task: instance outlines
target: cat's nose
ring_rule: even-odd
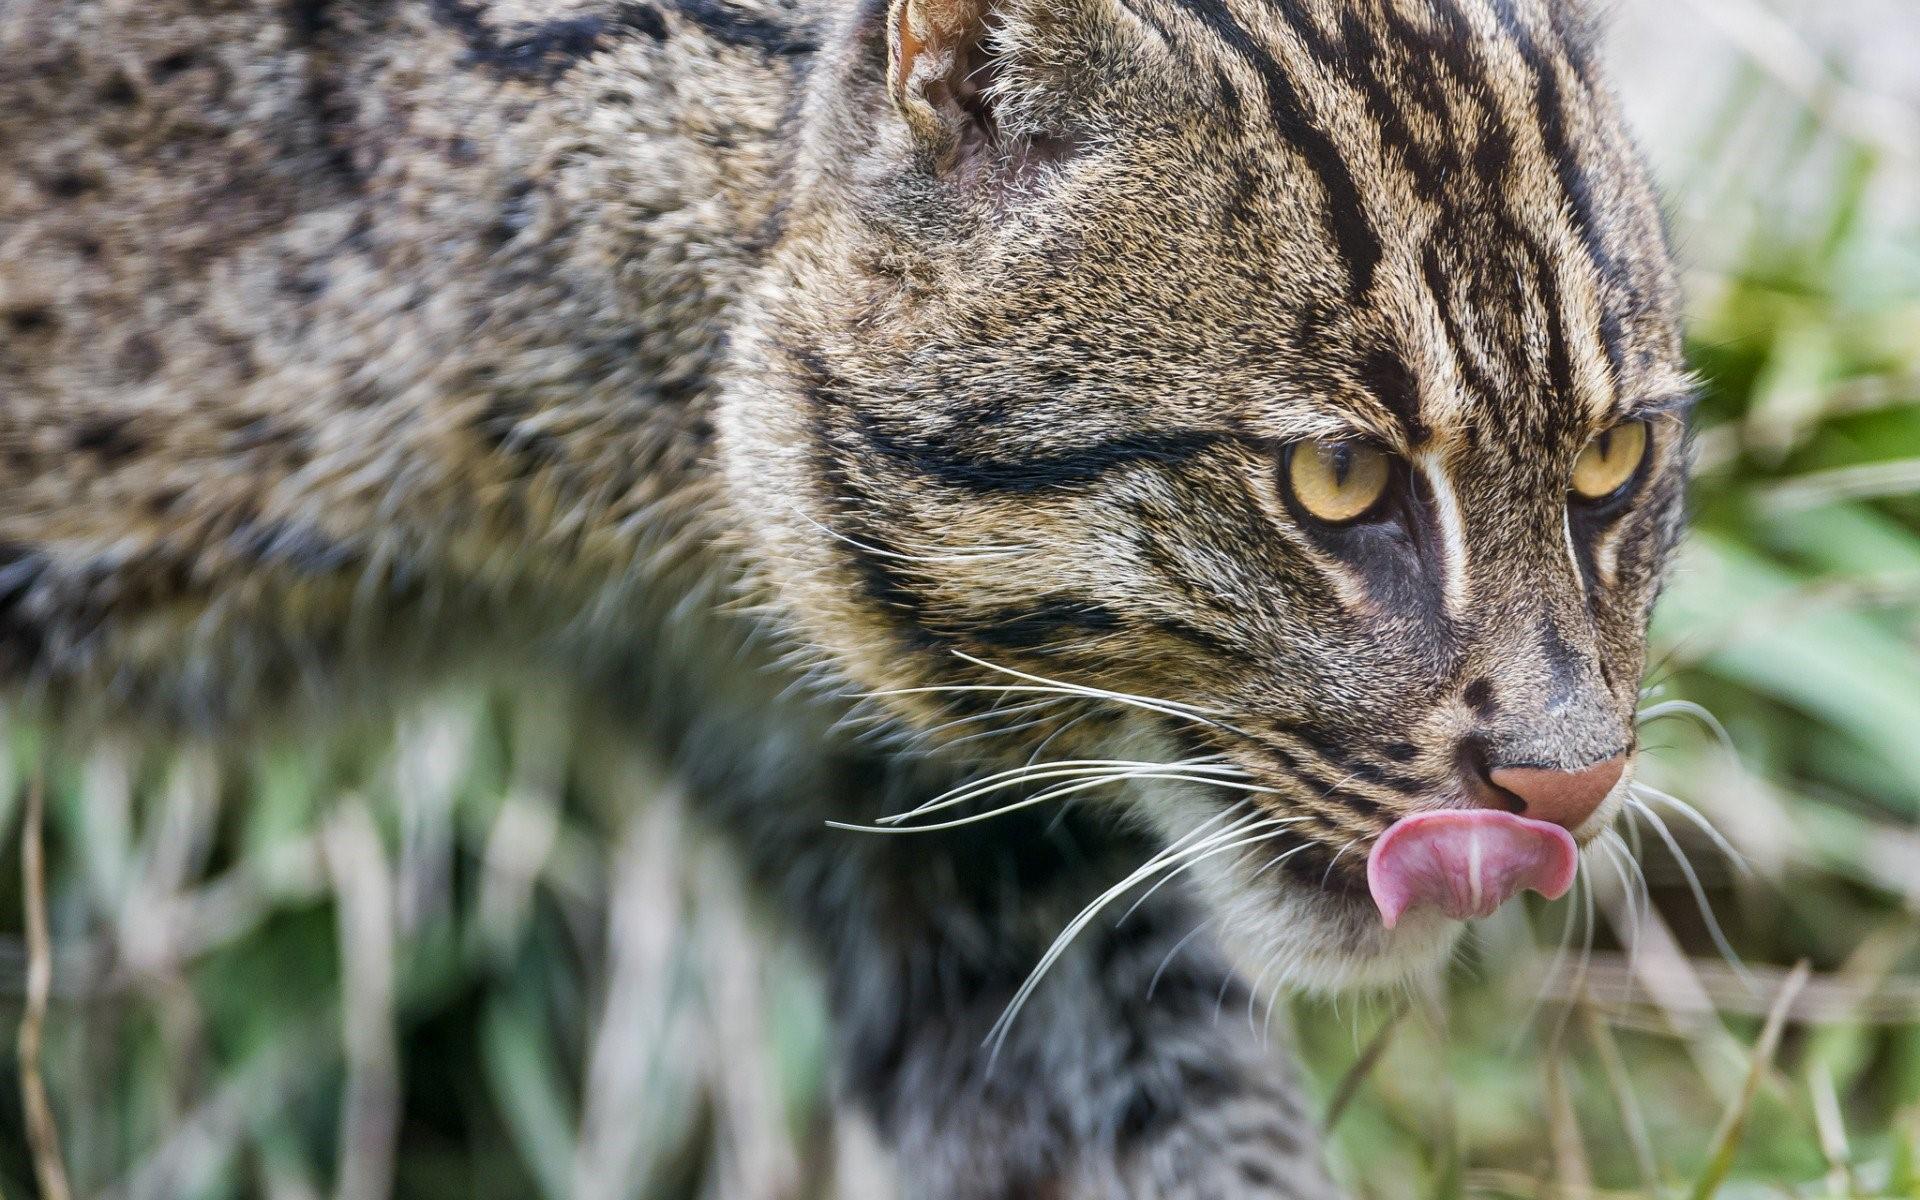
[[[1488,779],[1497,787],[1519,799],[1525,805],[1520,815],[1558,825],[1570,831],[1580,829],[1602,805],[1622,778],[1628,755],[1621,753],[1602,761],[1574,769],[1527,766],[1496,767],[1488,772]]]

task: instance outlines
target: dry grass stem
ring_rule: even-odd
[[[42,1200],[70,1200],[71,1193],[63,1158],[58,1127],[43,1076],[42,1051],[53,976],[52,950],[47,911],[44,840],[46,796],[44,774],[36,770],[28,783],[22,835],[22,863],[27,949],[27,997],[18,1035],[19,1072],[30,1153]]]
[[[1755,1099],[1770,1071],[1779,1042],[1790,1017],[1794,1000],[1811,976],[1810,964],[1803,959],[1788,976],[1780,988],[1752,1054],[1750,1068],[1744,1085],[1734,1103],[1728,1107],[1711,1142],[1706,1165],[1691,1191],[1692,1200],[1711,1200],[1730,1170]]]
[[[1369,1041],[1359,1057],[1342,1077],[1329,1101],[1322,1123],[1323,1130],[1332,1131],[1377,1065],[1390,1043],[1394,1032],[1406,1014],[1410,1002],[1402,1000],[1387,1017]]]
[[[1634,1092],[1625,1062],[1611,1028],[1597,1009],[1589,1003],[1581,1003],[1580,1010],[1586,1032],[1600,1061],[1642,1183],[1649,1195],[1659,1194],[1660,1172],[1644,1117]]]
[[[1561,1055],[1549,1053],[1542,1058],[1543,1088],[1547,1105],[1547,1122],[1553,1161],[1554,1192],[1560,1197],[1567,1198],[1589,1195],[1593,1190],[1593,1179],[1588,1155],[1580,1132],[1578,1116],[1561,1066]]]
[[[396,882],[372,818],[363,801],[349,799],[326,831],[326,863],[337,901],[338,932],[343,970],[341,1003],[347,1077],[342,1103],[335,1194],[338,1200],[382,1200],[391,1193],[399,1117],[400,1086],[395,1026],[395,978]]]
[[[1713,960],[1687,960],[1687,972],[1675,987],[1663,973],[1665,967],[1650,967],[1644,962],[1630,968],[1625,955],[1595,952],[1585,993],[1608,1015],[1626,1015],[1637,1009],[1655,1008],[1668,1018],[1682,1017],[1678,1032],[1687,1032],[1692,1018],[1720,1014],[1757,1017],[1771,1012],[1792,974],[1784,968],[1757,966],[1748,969],[1759,987],[1752,991],[1728,968]],[[1875,1026],[1905,1026],[1920,1022],[1920,978],[1901,976],[1866,980],[1824,975],[1810,978],[1795,997],[1787,1019],[1797,1024],[1857,1024]],[[1549,997],[1569,1004],[1576,999],[1550,984]]]

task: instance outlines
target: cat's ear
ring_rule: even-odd
[[[888,87],[893,103],[917,144],[938,170],[948,169],[971,149],[990,145],[997,135],[990,91],[994,72],[989,41],[995,17],[996,0],[890,0],[888,15]]]

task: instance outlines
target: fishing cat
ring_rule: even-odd
[[[1331,1191],[1286,1062],[1222,1009],[1276,988],[1387,985],[1434,970],[1466,920],[1528,888],[1557,894],[1620,803],[1648,613],[1680,524],[1689,395],[1657,205],[1599,74],[1583,8],[1531,0],[15,0],[0,25],[0,675],[59,719],[240,738],[279,719],[283,732],[465,664],[572,663],[679,776],[818,953],[833,988],[841,1097],[872,1120],[912,1197],[1258,1197]]]

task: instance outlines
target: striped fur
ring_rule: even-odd
[[[1474,760],[1574,766],[1629,748],[1647,616],[1680,523],[1689,395],[1657,205],[1598,73],[1585,13],[1553,0],[483,0],[23,0],[0,15],[0,672],[74,727],[103,715],[237,735],[266,715],[353,703],[461,663],[581,664],[723,818],[820,948],[844,1003],[847,1078],[926,1196],[1293,1195],[1324,1191],[1283,1066],[1088,964],[1171,954],[1194,994],[1262,979],[1326,986],[1402,980],[1442,957],[1457,930],[1432,917],[1383,931],[1364,897],[1365,848],[1397,816],[1455,801]],[[962,777],[1031,758],[1228,763],[1255,792],[1146,781],[1076,825],[1071,849],[1021,818],[880,852],[821,827],[921,803]],[[1061,923],[1130,860],[1204,831],[1246,795],[1271,839],[1203,862],[1144,910],[1147,934],[1107,933],[1060,970],[1005,1079],[985,1071],[979,1040]],[[1389,520],[1319,526],[1279,486],[1289,443],[1357,434],[1393,452],[1403,499]],[[1593,435],[1624,418],[1651,421],[1652,455],[1618,501],[1569,505],[1571,464]],[[1160,937],[1197,899],[1215,918],[1210,942]],[[897,739],[859,741],[842,720],[878,710]],[[990,864],[1030,888],[1015,909]],[[774,638],[747,638],[737,596]]]

